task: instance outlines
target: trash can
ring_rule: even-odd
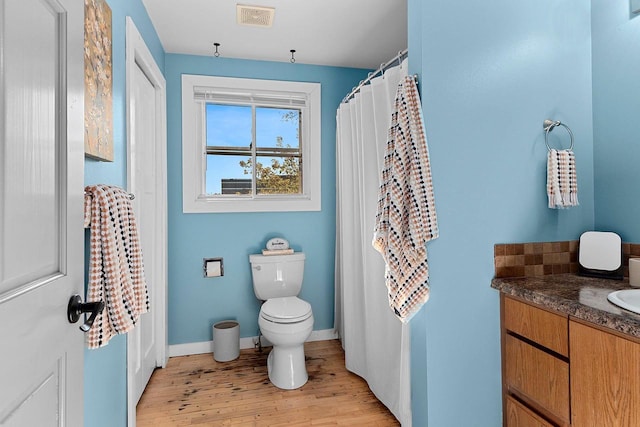
[[[226,320],[218,322],[213,325],[213,356],[216,361],[223,362],[234,360],[239,357],[239,323],[234,320]]]

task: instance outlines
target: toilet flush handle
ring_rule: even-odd
[[[262,270],[261,269],[261,266],[259,265],[255,265],[257,266],[253,266],[254,269],[258,271]]]

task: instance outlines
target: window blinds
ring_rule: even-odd
[[[307,94],[303,93],[291,92],[284,93],[282,92],[230,90],[225,88],[216,88],[210,87],[194,86],[194,99],[197,101],[222,104],[258,105],[263,106],[303,108],[307,105]]]

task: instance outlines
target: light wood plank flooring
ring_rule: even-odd
[[[338,340],[305,343],[309,381],[304,386],[296,390],[280,390],[271,384],[267,376],[266,359],[270,348],[265,348],[261,354],[254,349],[242,350],[239,359],[229,362],[216,362],[210,354],[170,358],[167,368],[155,371],[137,407],[137,426],[186,426],[191,425],[214,426],[361,426],[400,426],[392,414],[371,393],[365,381],[345,369],[343,352]]]

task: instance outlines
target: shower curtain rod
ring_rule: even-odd
[[[387,70],[397,62],[399,66],[408,55],[408,48],[401,51],[394,57],[386,63],[382,63],[378,69],[374,71],[369,73],[367,77],[358,84],[358,86],[354,87],[350,93],[344,97],[341,103],[346,103],[358,93],[362,87],[369,83],[373,78]],[[413,75],[414,78],[417,82],[417,75]]]

